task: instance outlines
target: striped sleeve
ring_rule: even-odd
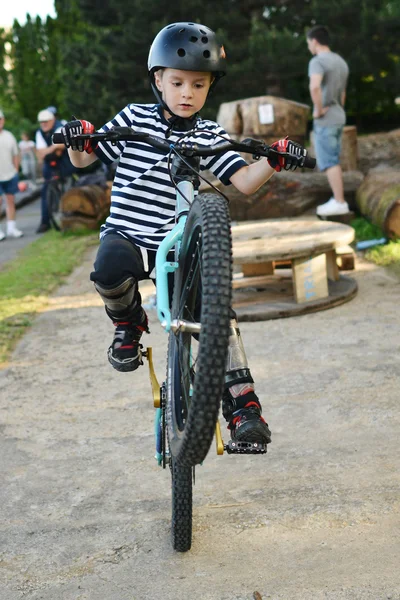
[[[226,153],[210,157],[202,158],[201,165],[202,170],[208,169],[226,186],[231,184],[230,177],[240,169],[248,164],[240,155],[240,154],[234,151],[227,151]],[[217,126],[214,133],[225,137],[226,138],[231,138],[222,127]]]
[[[105,164],[110,164],[118,159],[122,153],[126,145],[126,142],[119,142],[115,145],[112,145],[111,142],[100,142],[95,151],[98,158]],[[120,111],[117,115],[102,127],[100,128],[99,132],[107,132],[111,128],[117,126],[125,126],[132,127],[133,123],[132,117],[131,106],[127,105],[124,109]]]

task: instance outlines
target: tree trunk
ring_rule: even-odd
[[[106,217],[110,208],[111,184],[108,182],[108,187],[105,189],[97,185],[91,185],[72,188],[65,193],[61,200],[61,208],[62,214],[61,225],[63,230],[75,229],[83,224],[92,230],[98,228],[98,223]]]
[[[227,196],[230,201],[230,212],[232,220],[253,220],[273,218],[295,217],[325,201],[330,197],[331,191],[325,174],[316,172],[289,172],[283,171],[276,174],[257,191],[249,197],[236,190],[233,185],[225,187],[218,180],[212,179],[211,182]],[[343,173],[345,196],[348,202],[354,205],[356,191],[363,179],[363,174],[357,171]],[[202,184],[200,191],[213,191],[210,187]]]
[[[310,106],[274,96],[261,96],[221,104],[216,121],[232,136],[260,138],[264,140],[269,144],[288,135],[291,139],[304,145],[306,137]]]
[[[400,128],[389,132],[377,133],[358,137],[358,143],[359,169],[365,174],[369,171],[378,167],[382,169],[393,168],[398,168],[400,161]]]
[[[356,199],[360,212],[374,224],[381,228],[387,237],[393,238],[400,236],[400,171],[393,169],[371,171],[366,177],[357,191]]]

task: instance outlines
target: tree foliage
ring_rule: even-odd
[[[29,20],[24,26],[14,23],[12,41],[12,95],[21,114],[34,120],[38,110],[50,104],[56,104],[67,119],[72,115],[89,119],[98,127],[130,102],[150,102],[154,101],[147,75],[147,58],[150,45],[157,32],[169,22],[192,21],[206,24],[217,32],[224,43],[229,61],[229,74],[218,85],[201,114],[215,118],[220,102],[247,97],[271,94],[310,104],[307,69],[310,58],[305,39],[306,30],[316,24],[328,25],[333,35],[331,48],[347,60],[350,67],[347,108],[348,114],[357,117],[359,123],[379,113],[393,120],[400,118],[394,99],[399,94],[400,66],[400,3],[396,0],[272,0],[184,0],[101,0],[55,0],[57,19]],[[8,76],[0,69],[0,84]]]

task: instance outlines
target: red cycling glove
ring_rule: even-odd
[[[85,134],[90,134],[95,132],[95,128],[93,124],[85,120],[80,120],[76,119],[66,123],[62,128],[61,132],[64,138],[64,143],[66,147],[76,151],[76,150],[81,152],[85,151],[90,155],[97,146],[97,144],[93,147],[91,140],[80,140],[78,141],[73,138],[74,135]]]
[[[293,157],[287,156],[280,156],[268,157],[268,164],[278,172],[279,172],[283,169],[288,170],[295,170],[299,166],[298,162],[298,158],[306,156],[306,150],[299,144],[290,140],[287,137],[271,144],[271,148],[280,152],[284,152],[293,155]]]

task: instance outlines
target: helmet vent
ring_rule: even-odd
[[[210,58],[210,52],[207,50],[206,49],[203,53],[203,56],[206,58]]]
[[[200,33],[203,35],[207,35],[207,32],[205,30],[201,29],[199,29]]]
[[[178,49],[177,53],[180,57],[184,57],[186,55],[186,51],[182,48]]]
[[[194,43],[198,41],[198,38],[195,36],[191,36],[190,39],[190,41]]]
[[[185,32],[185,28],[183,28],[179,30],[179,33],[184,33]]]
[[[208,43],[208,37],[202,37],[201,41],[205,44]]]

